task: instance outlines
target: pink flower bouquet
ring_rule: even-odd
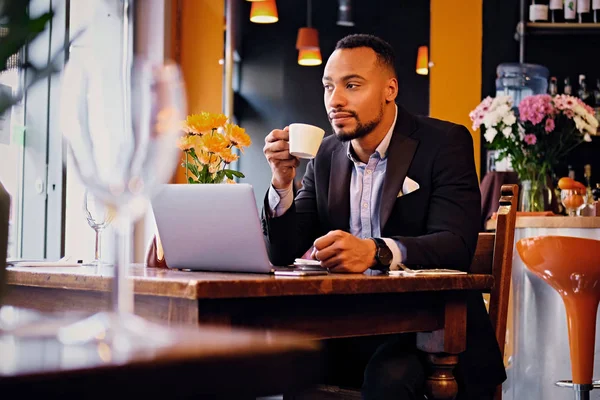
[[[571,150],[584,141],[591,142],[591,135],[597,134],[598,122],[594,116],[594,110],[579,99],[571,96],[562,95],[552,96],[543,94],[525,97],[518,106],[518,113],[516,113],[510,96],[487,97],[469,114],[474,130],[481,129],[490,149],[499,150],[500,159],[510,157],[512,167],[519,175],[522,180],[527,180],[538,174],[546,175],[551,172],[551,168],[559,163]]]
[[[519,176],[521,182],[529,181],[534,185],[545,187],[547,178],[555,166],[562,161],[569,152],[584,141],[591,142],[591,135],[595,135],[598,129],[598,121],[594,116],[594,110],[579,99],[571,96],[561,95],[552,96],[544,94],[525,97],[515,110],[510,96],[487,97],[469,114],[474,130],[481,129],[489,149],[499,150],[499,160],[509,156],[512,167]],[[536,206],[533,211],[544,210]]]

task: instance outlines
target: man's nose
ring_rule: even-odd
[[[346,99],[343,95],[341,90],[338,89],[334,89],[331,93],[327,102],[326,105],[328,109],[335,109],[344,107],[346,104]]]

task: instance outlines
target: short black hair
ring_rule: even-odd
[[[336,45],[335,50],[346,49],[351,49],[363,47],[371,48],[376,54],[379,62],[384,66],[390,69],[396,77],[395,62],[395,56],[394,51],[391,45],[382,39],[373,35],[365,34],[351,34],[339,40]]]

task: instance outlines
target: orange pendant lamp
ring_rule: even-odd
[[[428,47],[426,46],[420,46],[418,49],[417,61],[416,66],[416,73],[420,75],[428,75],[429,69],[428,51]]]
[[[250,19],[251,22],[265,24],[270,23],[274,23],[278,21],[278,13],[276,4],[275,0],[265,0],[261,1],[253,1],[251,6]]]
[[[322,64],[322,60],[319,43],[318,33],[317,29],[311,27],[311,0],[307,0],[307,26],[299,29],[296,43],[296,47],[299,52],[298,57],[298,64],[302,66],[317,66]]]

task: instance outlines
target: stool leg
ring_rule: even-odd
[[[596,295],[577,295],[563,296],[564,303],[566,308],[568,327],[571,363],[572,367],[572,378],[574,384],[586,385],[591,386],[593,374],[593,370],[595,342],[596,319],[598,304],[598,300]]]
[[[575,384],[573,385],[574,395],[574,399],[577,400],[590,400],[590,392],[594,386],[590,385]]]

